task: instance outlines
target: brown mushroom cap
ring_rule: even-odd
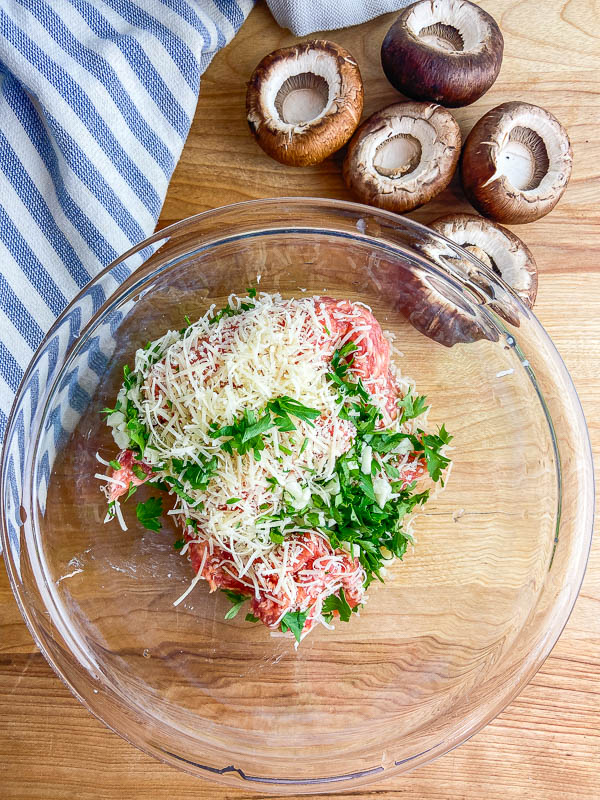
[[[472,103],[485,93],[496,80],[501,66],[503,53],[503,37],[494,19],[480,7],[466,0],[420,0],[403,10],[388,32],[382,44],[381,57],[384,72],[392,85],[408,97],[436,102],[449,107],[463,106]]]
[[[447,347],[451,347],[460,343],[466,344],[485,339],[495,342],[500,338],[497,331],[484,321],[480,315],[475,315],[458,293],[453,293],[445,283],[431,276],[423,276],[420,281],[413,277],[402,287],[403,297],[397,306],[414,328],[429,338]]]
[[[456,167],[460,152],[461,140],[458,124],[447,110],[434,104],[414,102],[407,102],[392,105],[374,114],[362,124],[350,142],[343,167],[344,178],[350,190],[363,202],[399,213],[409,211],[429,201],[449,184]]]
[[[262,59],[254,71],[248,85],[246,102],[248,123],[258,143],[268,155],[283,163],[294,166],[304,166],[321,162],[345,144],[357,127],[363,108],[363,89],[361,75],[356,62],[349,52],[335,43],[324,40],[312,40],[274,51]]]
[[[461,180],[467,198],[480,213],[496,221],[515,224],[534,221],[552,210],[564,192],[570,177],[572,166],[572,152],[567,132],[556,118],[543,108],[523,102],[506,102],[491,110],[478,121],[467,138],[462,155]]]
[[[440,217],[430,224],[431,228],[470,252],[504,280],[528,307],[533,307],[537,294],[538,272],[535,260],[529,248],[514,234],[502,226],[478,216],[469,214],[457,214]]]

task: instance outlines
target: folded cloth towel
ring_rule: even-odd
[[[154,230],[170,178],[185,141],[196,105],[201,75],[217,50],[231,39],[251,9],[254,0],[9,0],[0,6],[0,443],[12,400],[28,361],[58,314],[74,296],[101,269]]]
[[[410,4],[413,0],[339,0],[335,2],[328,0],[267,0],[269,7],[277,21],[282,27],[288,28],[296,35],[302,36],[317,31],[326,31],[359,24],[386,13],[397,10]]]

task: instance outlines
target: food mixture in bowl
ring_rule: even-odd
[[[200,579],[225,592],[233,604],[226,618],[232,618],[248,600],[246,618],[300,641],[317,623],[330,628],[335,618],[347,623],[366,601],[368,588],[373,579],[384,580],[386,562],[402,558],[411,540],[411,511],[425,503],[435,482],[441,485],[450,462],[446,451],[450,438],[443,425],[437,433],[428,429],[426,400],[390,361],[390,340],[366,305],[325,297],[284,298],[250,289],[246,297],[230,296],[227,306],[217,311],[213,305],[203,317],[177,331],[169,331],[136,352],[134,367],[124,366],[124,379],[113,409],[104,409],[119,453],[110,462],[98,455],[107,472],[99,475],[108,500],[107,522],[115,519],[126,528],[121,507],[142,484],[155,491],[135,508],[138,521],[148,529],[159,532],[163,513],[182,531],[174,547],[189,558],[196,575],[176,604],[182,602]]]

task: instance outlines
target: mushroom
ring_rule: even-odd
[[[456,214],[441,217],[430,223],[430,227],[474,255],[494,273],[502,278],[527,307],[532,308],[536,299],[538,283],[538,272],[535,260],[530,250],[521,239],[504,227],[478,216],[469,214]],[[474,268],[472,264],[464,259],[463,267],[470,280],[494,298],[487,304],[510,323],[518,327],[520,323],[518,308],[507,296],[503,296],[492,288],[485,275]]]
[[[360,127],[351,140],[343,167],[343,175],[349,189],[363,202],[399,213],[409,211],[429,201],[449,184],[456,167],[460,152],[461,138],[458,125],[450,113],[441,107],[433,104],[416,102],[407,102],[391,105],[368,118]]]
[[[405,279],[399,278],[397,282],[399,294],[396,304],[397,309],[402,312],[412,326],[425,336],[447,347],[451,347],[459,343],[471,343],[484,339],[495,342],[500,338],[498,332],[479,310],[470,306],[450,284],[430,274],[411,274]]]
[[[411,98],[436,102],[449,107],[463,106],[472,103],[484,94],[496,80],[501,67],[504,42],[498,25],[490,15],[478,6],[466,0],[420,0],[403,10],[384,38],[381,51],[382,66],[389,81],[396,89]]]
[[[363,101],[363,87],[360,72],[356,62],[349,52],[335,43],[324,40],[312,40],[274,51],[263,58],[254,71],[248,85],[246,102],[248,123],[258,143],[267,154],[280,162],[294,166],[304,166],[319,163],[345,144],[356,129],[362,113]]]
[[[478,121],[467,138],[462,155],[461,180],[467,198],[480,213],[496,221],[508,223],[524,223],[536,220],[552,210],[564,192],[570,177],[572,166],[572,151],[567,133],[557,119],[545,109],[523,102],[506,102],[491,110]]]

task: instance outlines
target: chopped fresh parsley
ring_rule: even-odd
[[[209,459],[199,457],[199,463],[189,462],[185,462],[181,459],[172,459],[172,466],[173,470],[179,477],[179,485],[182,490],[183,484],[188,483],[191,489],[205,491],[218,466],[216,456]]]
[[[148,477],[145,471],[138,464],[134,463],[132,466],[132,471],[135,476],[140,480],[144,480]]]
[[[341,621],[346,622],[350,620],[352,612],[356,610],[351,608],[346,600],[343,588],[339,590],[339,595],[331,595],[325,599],[322,608],[322,612],[326,619],[333,616],[333,612],[337,611]]]
[[[110,460],[109,465],[115,470],[120,470],[122,465],[121,465],[119,461],[115,460]]]
[[[313,427],[313,420],[320,416],[320,411],[308,407],[288,396],[282,396],[268,402],[263,413],[258,412],[251,409],[245,409],[242,415],[235,423],[221,427],[213,426],[209,436],[213,438],[228,437],[221,445],[221,449],[230,454],[235,450],[241,455],[252,451],[256,460],[260,460],[261,452],[265,446],[263,434],[275,426],[281,431],[292,431],[297,429],[290,417],[297,417]],[[292,451],[280,444],[280,449],[288,455],[292,455]]]
[[[126,390],[130,389],[137,384],[137,377],[136,373],[131,371],[130,367],[126,364],[123,368],[123,385]]]
[[[251,302],[242,302],[238,308],[232,308],[229,304],[218,311],[209,321],[210,324],[216,324],[222,319],[228,317],[232,317],[255,307],[255,304]]]
[[[428,471],[432,479],[436,482],[441,479],[441,473],[450,464],[450,459],[441,454],[440,450],[451,441],[452,437],[447,432],[443,424],[437,435],[435,434],[426,434],[421,431],[418,432],[417,442],[415,444],[415,449],[417,453],[422,449],[426,462]]]
[[[164,481],[174,493],[190,505],[196,508],[201,508],[202,504],[198,502],[186,492],[180,481],[170,476],[166,476]]]
[[[102,409],[100,413],[103,414],[110,415],[118,411],[122,411],[121,405],[121,401],[117,400],[114,408],[110,408],[106,407]]]
[[[402,409],[401,422],[404,422],[415,418],[422,415],[428,409],[425,396],[418,396],[413,398],[410,388],[405,396],[397,401],[398,407]]]
[[[304,627],[308,613],[308,610],[303,612],[298,611],[294,612],[287,612],[280,622],[282,632],[289,630],[293,633],[298,643],[300,643],[302,631]]]
[[[221,449],[230,454],[236,449],[241,455],[253,451],[256,460],[260,460],[260,453],[265,447],[262,434],[272,426],[270,414],[266,412],[259,420],[255,411],[246,408],[243,414],[234,424],[215,429],[210,434],[212,438],[230,437],[221,445]]]
[[[356,426],[356,435],[350,447],[336,462],[337,489],[326,503],[320,495],[313,494],[308,508],[299,513],[288,509],[280,515],[283,526],[276,529],[279,535],[285,535],[284,513],[292,517],[289,527],[324,530],[334,548],[349,542],[359,548],[359,559],[367,575],[366,585],[376,578],[382,580],[379,572],[390,552],[397,558],[402,558],[411,539],[403,529],[404,517],[428,499],[430,491],[415,492],[415,484],[406,484],[395,465],[383,459],[397,453],[399,457],[412,452],[416,460],[423,460],[433,481],[441,480],[442,473],[450,461],[441,451],[451,438],[443,426],[437,434],[428,434],[419,429],[413,434],[389,431],[380,427],[381,412],[370,400],[370,396],[360,380],[355,381],[350,371],[357,346],[351,341],[333,353],[329,376],[338,391],[340,406],[339,415]],[[418,417],[427,410],[425,397],[413,397],[409,391],[398,403],[402,415],[400,423]],[[343,595],[328,599],[325,614],[338,609],[343,620],[348,614],[348,605]],[[371,447],[373,455],[370,474],[364,474],[360,467],[362,450],[367,445]],[[373,478],[382,473],[388,476],[389,494],[378,496]]]
[[[174,549],[178,551],[179,551],[183,548],[185,544],[185,540],[183,539],[179,539],[175,541],[174,545]]]
[[[155,531],[159,531],[161,527],[159,519],[162,513],[162,497],[150,497],[147,501],[138,503],[136,507],[136,514],[137,518],[142,525],[149,530]]]
[[[312,427],[314,427],[313,420],[320,416],[320,411],[308,407],[296,400],[287,396],[281,396],[267,403],[267,409],[272,412],[275,418],[275,423],[280,431],[289,431],[296,430],[295,425],[291,422],[290,415],[306,422]]]
[[[222,589],[222,591],[232,604],[232,608],[226,613],[224,618],[228,620],[233,618],[237,615],[245,601],[249,599],[247,595],[236,592],[232,590]]]

